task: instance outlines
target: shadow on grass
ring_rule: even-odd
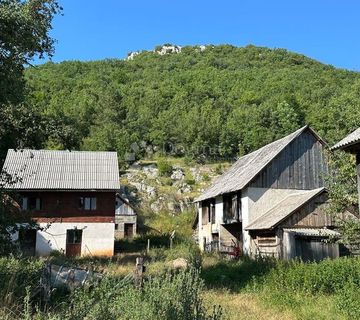
[[[122,239],[116,240],[115,244],[115,248],[119,248],[116,253],[126,253],[146,251],[149,239],[150,243],[150,248],[168,248],[170,244],[170,234],[156,234],[150,233],[131,239]],[[182,238],[177,241],[181,242]]]
[[[207,266],[205,265],[202,269],[201,276],[205,282],[206,287],[210,289],[226,289],[232,292],[237,292],[247,286],[255,278],[261,278],[269,272],[274,265],[274,261],[269,259],[253,260],[245,257],[238,261],[233,261],[221,260],[214,264]]]

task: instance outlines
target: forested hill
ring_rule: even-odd
[[[253,150],[307,123],[314,127],[330,144],[360,125],[360,73],[352,72],[325,65],[304,56],[281,49],[274,50],[251,46],[240,48],[224,45],[222,46],[184,47],[180,53],[159,54],[155,52],[142,52],[130,60],[109,60],[89,62],[70,61],[57,64],[49,63],[26,70],[27,88],[27,101],[43,121],[43,129],[38,139],[39,147],[96,150],[118,150],[120,157],[128,151],[137,153],[137,157],[142,157],[146,143],[147,149],[171,144],[176,147],[176,153],[191,157],[233,157]]]

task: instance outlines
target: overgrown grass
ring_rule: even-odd
[[[346,316],[350,319],[360,319],[360,309],[359,305],[360,291],[360,258],[342,258],[334,260],[327,260],[317,263],[304,263],[300,261],[285,262],[279,261],[264,278],[252,281],[253,289],[258,290],[262,290],[267,301],[273,305],[289,308],[295,310],[305,318],[310,318],[320,312],[322,307],[322,311],[328,311],[328,316]],[[309,303],[307,310],[303,307],[305,303]],[[326,300],[331,301],[330,305],[325,304]],[[314,310],[309,312],[311,304]]]
[[[195,214],[194,209],[189,209],[184,211],[180,214],[171,214],[166,211],[162,211],[158,213],[146,216],[145,219],[145,224],[153,229],[158,231],[164,234],[169,234],[174,231],[176,232],[176,239],[180,241],[192,238],[191,237],[193,232],[192,225],[194,220]],[[148,234],[144,237],[147,238]]]
[[[192,267],[179,271],[171,270],[165,270],[154,275],[148,275],[141,288],[135,286],[131,277],[125,277],[108,272],[97,286],[88,288],[82,287],[64,295],[53,294],[54,299],[45,307],[32,298],[32,292],[28,286],[34,278],[38,284],[40,274],[33,274],[33,269],[38,270],[38,263],[28,260],[19,260],[19,265],[25,266],[26,278],[21,278],[22,272],[19,268],[8,274],[18,274],[17,282],[12,283],[12,291],[22,293],[17,295],[17,302],[7,308],[18,307],[9,314],[2,303],[0,310],[1,319],[67,319],[71,320],[82,319],[129,319],[133,320],[151,319],[158,320],[162,319],[209,320],[219,320],[223,317],[221,308],[216,306],[207,307],[203,300],[204,283],[200,276],[199,269]],[[3,258],[1,267],[6,270],[14,264],[13,260]]]
[[[0,258],[0,305],[3,307],[13,307],[19,303],[21,304],[25,296],[26,288],[33,292],[38,285],[42,269],[44,265],[43,261],[36,259],[20,259],[13,257],[8,257],[6,258]]]
[[[26,312],[39,319],[82,319],[84,309],[88,319],[161,319],[218,319],[219,314],[211,311],[214,304],[222,304],[225,319],[277,319],[277,314],[279,319],[360,319],[360,258],[342,258],[335,260],[327,260],[317,263],[304,263],[300,261],[250,260],[230,261],[218,255],[201,255],[197,247],[190,242],[183,241],[174,245],[172,249],[162,246],[152,248],[145,258],[147,268],[146,273],[147,278],[143,290],[136,289],[131,282],[123,280],[133,271],[135,259],[139,252],[121,255],[112,259],[85,257],[70,260],[62,256],[52,257],[52,261],[86,267],[90,265],[96,270],[104,273],[104,279],[99,286],[91,290],[80,289],[71,295],[52,301],[48,310],[36,309],[37,301],[33,294],[38,282],[43,261],[35,259],[4,258],[0,259],[0,295],[1,299],[0,318],[15,319],[7,310],[16,310],[19,319]],[[188,260],[189,271],[174,271],[171,262],[179,257]]]
[[[360,258],[342,258],[334,260],[325,260],[318,263],[306,263],[299,261],[292,261],[288,262],[271,260],[255,260],[244,259],[237,262],[214,258],[214,256],[209,256],[205,258],[202,275],[208,288],[218,290],[226,290],[232,293],[244,293],[259,296],[261,301],[268,307],[275,307],[281,310],[291,310],[298,319],[360,319]]]

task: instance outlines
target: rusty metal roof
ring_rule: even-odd
[[[282,200],[258,218],[254,221],[249,224],[245,229],[248,230],[265,230],[272,229],[288,217],[297,210],[301,208],[304,204],[323,192],[325,192],[325,188],[317,188],[319,189],[309,190],[289,195]]]
[[[288,145],[303,132],[308,128],[322,143],[326,144],[310,127],[306,126],[301,128],[285,137],[275,141],[257,150],[238,159],[229,169],[229,170],[215,180],[214,183],[197,198],[196,197],[195,202],[202,201],[223,194],[240,190],[247,186],[255,176],[259,173]]]
[[[333,146],[330,150],[342,149],[350,146],[357,143],[360,143],[360,128],[358,128]]]
[[[32,150],[28,149],[18,150],[9,149],[4,163],[3,170],[17,180],[13,183],[5,185],[6,188],[26,190],[116,190],[120,188],[119,179],[119,173],[117,153],[113,152],[68,151],[46,150]]]

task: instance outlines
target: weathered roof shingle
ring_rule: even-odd
[[[342,149],[350,146],[356,143],[359,143],[360,141],[360,128],[358,128],[333,146],[330,150]]]
[[[113,152],[66,151],[48,150],[17,150],[9,149],[4,163],[3,170],[14,177],[17,182],[6,185],[5,187],[13,189],[30,190],[116,190],[120,188],[119,179],[119,173],[117,153]]]
[[[245,229],[248,230],[265,230],[272,229],[289,216],[304,205],[306,203],[315,197],[323,192],[325,192],[325,188],[317,188],[319,189],[309,190],[299,193],[295,193],[288,196],[282,200],[258,218],[254,221],[249,224]]]

